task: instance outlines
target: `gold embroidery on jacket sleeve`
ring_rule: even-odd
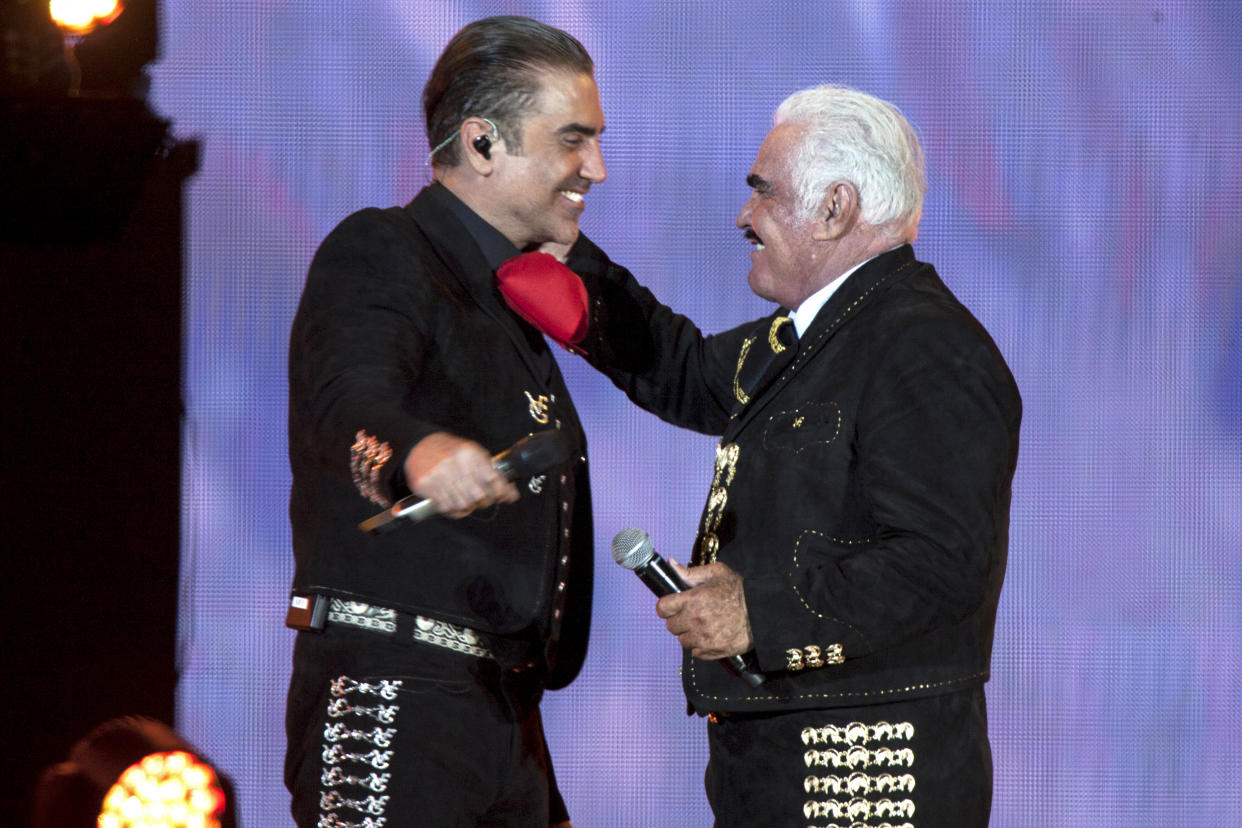
[[[384,508],[391,506],[380,490],[380,476],[385,465],[391,457],[392,453],[390,445],[368,434],[362,429],[355,434],[355,441],[351,448],[351,470],[353,481],[361,495],[370,501]]]
[[[802,650],[798,648],[791,648],[786,651],[787,657],[786,670],[793,672],[801,671],[805,666]]]
[[[844,663],[843,646],[839,643],[834,643],[825,647],[821,647],[817,645],[807,645],[802,648],[791,648],[786,650],[787,659],[786,670],[796,672],[809,668],[816,668]]]

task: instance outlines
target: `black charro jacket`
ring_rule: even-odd
[[[998,598],[1006,565],[1010,488],[1017,458],[1021,403],[1012,375],[988,333],[908,245],[878,256],[853,273],[819,313],[800,341],[773,358],[773,324],[783,312],[715,336],[702,336],[692,323],[663,306],[586,239],[576,246],[568,264],[582,276],[592,298],[592,326],[582,346],[589,360],[641,406],[677,425],[722,436],[699,530],[693,561],[721,561],[741,574],[758,665],[769,680],[755,691],[714,663],[685,657],[682,680],[690,704],[698,713],[855,706],[938,694],[980,684],[987,679]]]
[[[565,686],[577,673],[584,659],[590,618],[593,537],[584,432],[545,339],[509,310],[495,286],[493,269],[452,208],[453,194],[433,183],[404,208],[367,209],[349,216],[325,239],[313,259],[291,332],[289,367],[289,449],[293,478],[290,509],[296,565],[292,591],[325,594],[430,616],[501,637],[535,642],[546,662],[548,687]],[[522,499],[456,520],[437,517],[375,537],[361,533],[357,524],[408,493],[400,469],[411,447],[432,432],[445,431],[474,440],[496,454],[533,431],[560,427],[576,447],[571,467],[532,481],[518,481]]]

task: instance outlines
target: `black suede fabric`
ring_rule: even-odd
[[[593,535],[584,433],[564,382],[543,338],[505,306],[495,286],[493,268],[454,213],[451,193],[433,184],[405,208],[367,209],[349,217],[325,239],[313,260],[291,334],[289,436],[293,484],[290,507],[296,567],[292,591],[320,593],[430,616],[496,635],[522,637],[550,644],[550,686],[564,686],[575,676],[584,657],[590,617]],[[534,431],[559,427],[575,447],[573,464],[542,480],[537,492],[523,480],[521,501],[454,520],[433,519],[378,536],[361,534],[356,525],[383,508],[360,493],[351,473],[351,449],[360,429],[391,448],[392,458],[384,467],[378,487],[389,502],[408,494],[400,474],[401,461],[421,438],[441,429],[474,440],[496,454]]]
[[[908,245],[880,255],[852,273],[797,342],[797,353],[780,372],[745,388],[749,362],[767,346],[774,315],[716,336],[703,336],[695,326],[663,305],[587,240],[580,240],[568,262],[583,278],[593,299],[593,326],[582,346],[589,360],[640,405],[672,423],[722,436],[717,470],[704,469],[706,503],[694,558],[710,559],[703,541],[714,535],[715,557],[742,575],[759,666],[770,679],[756,692],[714,663],[685,658],[682,681],[695,711],[771,711],[877,703],[936,695],[982,684],[987,679],[996,609],[1006,564],[1010,486],[1017,458],[1021,403],[1012,375],[988,333]]]

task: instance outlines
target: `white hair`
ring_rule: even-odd
[[[926,186],[923,152],[913,128],[896,107],[875,97],[844,87],[826,85],[796,92],[781,103],[776,114],[776,123],[802,127],[792,161],[793,175],[802,218],[810,218],[820,206],[833,182],[850,181],[858,190],[862,220],[897,238],[918,225]]]

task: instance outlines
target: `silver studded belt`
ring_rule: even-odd
[[[413,619],[408,635],[411,640],[482,658],[494,658],[490,650],[485,646],[477,632],[469,628],[421,615],[414,615],[366,603],[330,598],[328,621],[391,636],[397,635],[404,619]]]

